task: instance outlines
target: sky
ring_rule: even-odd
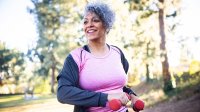
[[[29,14],[27,10],[27,6],[32,7],[33,7],[32,2],[31,4],[30,0],[0,0],[0,41],[6,42],[6,46],[10,48],[16,48],[20,50],[21,51],[27,51],[28,47],[32,47],[35,42],[37,38],[36,26],[35,24],[33,15]]]
[[[27,6],[32,7],[33,7],[32,3],[28,0],[0,0],[0,41],[6,42],[7,47],[12,48],[16,48],[20,50],[21,51],[25,52],[29,49],[27,48],[34,46],[37,39],[36,25],[35,24],[33,15],[29,14],[27,11]],[[199,12],[198,12],[200,9],[198,5],[200,4],[200,0],[183,0],[182,5],[183,10],[181,15],[180,18],[180,22],[181,24],[178,31],[177,32],[176,36],[200,36],[200,21],[199,23],[200,17]],[[170,42],[170,45],[168,45],[169,50],[170,49],[171,53],[169,53],[169,61],[172,62],[171,64],[177,65],[179,63],[178,58],[180,58],[179,52],[180,45],[177,44],[177,42]],[[189,40],[188,43],[189,49],[193,52],[199,51],[200,47],[191,40]],[[200,51],[199,53],[197,52],[194,57],[199,60],[200,60]]]
[[[181,18],[181,22],[183,26],[183,27],[179,29],[182,31],[181,34],[187,36],[185,35],[192,36],[200,36],[200,30],[199,32],[200,26],[200,21],[199,23],[200,17],[200,12],[199,14],[200,7],[199,9],[200,0],[183,0],[182,11]]]
[[[177,19],[180,24],[177,28],[176,35],[175,33],[176,40],[169,41],[167,48],[171,51],[168,54],[168,55],[170,66],[175,66],[179,65],[180,61],[181,55],[180,56],[181,50],[180,52],[181,44],[177,41],[180,40],[180,37],[196,37],[200,38],[200,21],[199,23],[200,17],[200,12],[199,14],[200,7],[199,9],[200,0],[183,0],[181,7],[182,7],[182,11],[180,16],[178,18],[180,19]],[[194,53],[193,54],[191,57],[192,60],[199,60],[200,62],[200,41],[196,42],[195,42],[194,38],[188,38],[188,39],[185,43],[187,46],[188,52]]]

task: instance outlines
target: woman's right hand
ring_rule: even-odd
[[[116,93],[108,94],[108,101],[110,101],[114,99],[119,99],[121,101],[122,105],[126,105],[129,101],[128,97],[125,92],[120,92],[122,93]]]

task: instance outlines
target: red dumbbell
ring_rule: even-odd
[[[132,107],[134,111],[138,112],[144,109],[144,102],[141,100],[137,100],[133,105],[132,103]]]
[[[122,105],[121,101],[118,99],[114,99],[110,101],[109,100],[108,104],[111,110],[112,110],[116,111],[120,109]],[[133,104],[132,105],[133,110],[138,111],[143,110],[144,106],[144,102],[140,100],[138,100]],[[127,94],[128,99],[131,100],[131,96]]]
[[[116,99],[114,99],[110,101],[109,100],[108,104],[110,108],[110,109],[116,111],[120,109],[122,105],[120,100]]]

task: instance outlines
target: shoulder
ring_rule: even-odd
[[[80,55],[83,49],[84,48],[80,47],[78,48],[77,48],[71,51],[69,55],[71,55],[72,58],[76,61],[78,61],[79,60],[81,55]]]
[[[122,54],[123,53],[121,49],[118,47],[114,45],[109,45],[111,49],[115,50],[116,51],[120,54]]]
[[[125,58],[126,61],[123,51],[118,47],[113,45],[110,45],[110,48],[115,50],[116,51],[120,54],[122,62]]]
[[[76,63],[79,69],[80,70],[85,60],[86,55],[85,57],[86,51],[82,48],[84,47],[80,47],[78,48],[77,48],[71,51],[69,55],[71,56]]]
[[[70,53],[71,55],[75,56],[78,55],[76,56],[80,55],[80,51],[81,53],[83,49],[84,48],[80,47],[78,48],[77,48],[71,51]]]

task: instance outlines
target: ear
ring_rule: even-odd
[[[106,29],[106,34],[108,34],[110,30],[111,29]]]

